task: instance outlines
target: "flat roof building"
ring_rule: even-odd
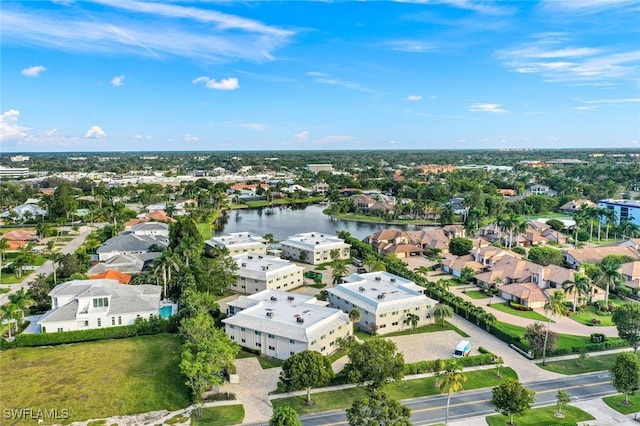
[[[354,309],[358,310],[361,315],[358,325],[362,330],[375,334],[384,334],[412,328],[411,315],[417,316],[416,327],[434,323],[433,311],[437,302],[424,295],[424,288],[409,280],[384,271],[359,274],[353,274],[343,279],[344,283],[328,289],[330,306],[349,312]]]
[[[309,232],[292,235],[288,237],[285,241],[281,242],[282,254],[283,257],[314,265],[328,262],[332,260],[331,256],[331,252],[335,250],[337,251],[339,259],[349,259],[351,246],[336,236],[326,234],[317,232]]]
[[[627,221],[634,223],[640,227],[640,200],[618,199],[604,199],[598,201],[598,208],[604,208],[614,211],[616,218],[616,223]],[[607,218],[602,218],[604,224]]]
[[[243,296],[236,300],[228,303],[228,314],[231,316],[223,320],[226,334],[234,341],[246,348],[259,350],[262,354],[283,360],[294,354],[307,350],[313,350],[328,356],[339,348],[338,339],[352,335],[352,325],[347,314],[338,309],[328,307],[312,296],[289,293],[277,290],[266,290],[249,296]]]
[[[205,242],[206,246],[206,250],[209,254],[216,249],[226,248],[229,252],[229,256],[250,252],[260,254],[266,254],[267,248],[267,240],[256,234],[249,232],[241,232],[237,233],[232,233],[211,238]]]
[[[237,274],[239,279],[228,289],[241,293],[254,294],[269,289],[289,291],[288,290],[304,285],[304,268],[279,257],[255,253],[245,253],[232,256],[238,266]]]

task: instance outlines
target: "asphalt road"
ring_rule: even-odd
[[[572,401],[587,400],[617,393],[610,383],[610,375],[606,372],[600,372],[573,376],[557,380],[534,382],[524,384],[527,388],[536,392],[536,401],[533,406],[541,406],[555,404],[557,391],[563,390],[569,394]],[[465,391],[452,395],[449,410],[449,420],[451,421],[477,416],[495,414],[494,406],[491,402],[491,388],[485,388],[476,390]],[[414,425],[427,425],[444,421],[447,398],[446,394],[434,396],[401,401],[411,409],[411,420]],[[344,411],[335,411],[300,417],[302,424],[306,426],[332,426],[347,425],[346,415]]]

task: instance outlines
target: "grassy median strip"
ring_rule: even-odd
[[[640,394],[629,395],[628,399],[630,404],[625,406],[624,401],[624,395],[620,394],[618,395],[610,396],[603,398],[604,402],[610,407],[615,410],[623,414],[629,414],[637,412],[640,412]]]
[[[523,416],[519,416],[514,418],[515,423],[519,426],[564,426],[575,425],[579,422],[595,419],[590,414],[576,407],[568,405],[563,410],[564,418],[554,417],[557,410],[555,405],[552,406],[537,408],[531,410]],[[508,417],[501,414],[498,414],[486,417],[486,421],[489,426],[503,426],[508,424]]]
[[[180,342],[178,336],[166,334],[47,347],[13,349],[0,352],[0,364],[3,368],[0,390],[3,409],[18,409],[23,408],[68,410],[70,418],[44,422],[68,423],[95,418],[104,418],[116,415],[129,415],[165,409],[172,411],[189,406],[189,392],[180,373],[176,359],[179,354]]]
[[[271,400],[273,406],[291,406],[301,415],[323,411],[349,408],[354,401],[366,395],[368,391],[364,388],[358,387],[333,391],[321,392],[312,394],[313,405],[309,406],[305,405],[306,395],[275,399]],[[404,380],[388,384],[383,389],[390,397],[399,400],[439,394],[439,390],[434,383],[434,376],[420,379]],[[497,378],[495,369],[466,372],[467,380],[464,384],[465,390],[496,386],[505,379],[510,378],[517,379],[517,374],[510,368],[503,368],[501,372],[502,378]]]
[[[612,353],[614,354],[594,355],[589,355],[584,359],[581,360],[577,358],[573,359],[554,361],[547,361],[545,366],[538,364],[538,366],[546,370],[562,374],[571,375],[591,372],[608,370],[612,367],[619,353]]]
[[[193,426],[224,426],[241,424],[243,421],[245,413],[244,408],[240,403],[235,405],[219,406],[203,408],[202,411],[202,417],[198,417],[195,415],[195,411],[192,411],[191,421]]]

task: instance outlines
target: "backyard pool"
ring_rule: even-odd
[[[173,308],[172,305],[167,305],[159,308],[159,315],[163,318],[167,319],[171,316],[173,312]]]

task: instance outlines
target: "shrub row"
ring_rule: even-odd
[[[463,357],[456,359],[462,367],[469,367],[485,365],[490,365],[496,363],[502,363],[502,359],[491,353],[483,353],[485,354]],[[406,375],[415,374],[420,374],[429,373],[437,371],[437,364],[439,363],[442,365],[450,360],[426,360],[408,364],[405,364],[404,371]]]
[[[7,349],[19,347],[26,347],[45,346],[74,343],[85,342],[106,339],[115,339],[170,332],[176,332],[176,321],[172,317],[169,321],[160,317],[153,317],[148,320],[137,320],[135,324],[126,326],[107,327],[94,329],[51,333],[25,334],[18,334],[13,341],[9,342],[4,339],[0,340],[0,349]]]
[[[581,346],[574,346],[570,348],[563,348],[557,349],[549,355],[556,356],[567,355],[569,354],[580,353],[584,351],[593,352],[606,350],[630,346],[627,342],[621,339],[611,339],[601,343],[594,343]]]
[[[593,343],[602,343],[606,341],[607,340],[607,336],[601,333],[592,333],[590,336],[590,341]]]

